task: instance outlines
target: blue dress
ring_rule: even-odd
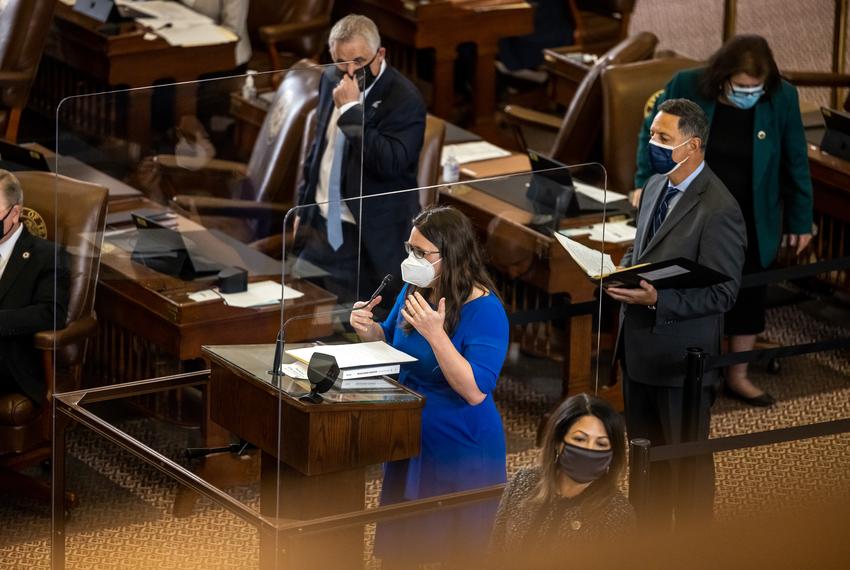
[[[407,292],[407,285],[396,299],[394,307],[382,325],[386,341],[395,347],[417,358],[417,362],[402,366],[399,382],[427,398],[422,413],[421,452],[417,457],[385,464],[381,501],[383,505],[504,483],[506,479],[506,449],[503,425],[492,396],[506,355],[509,341],[509,324],[503,307],[497,295],[489,294],[462,305],[458,324],[451,335],[452,343],[471,365],[477,386],[487,396],[479,405],[470,405],[452,389],[443,375],[430,345],[415,329],[404,330],[401,312]],[[403,546],[405,556],[419,556],[410,549],[420,550],[422,555],[449,552],[451,539],[462,542],[465,548],[484,547],[497,504],[493,503],[458,509],[440,515],[379,525],[376,548],[376,555],[387,557],[389,545]]]

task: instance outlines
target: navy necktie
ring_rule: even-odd
[[[678,188],[668,185],[664,196],[659,204],[652,221],[652,225],[651,232],[648,239],[651,240],[663,223],[668,213],[671,200],[681,191]]]

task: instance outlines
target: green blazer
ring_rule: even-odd
[[[813,220],[813,194],[807,156],[807,146],[795,87],[783,80],[779,89],[769,96],[763,96],[755,106],[754,129],[752,137],[753,151],[753,186],[755,228],[759,246],[759,256],[763,267],[769,266],[776,256],[782,233],[799,234],[811,233]],[[705,99],[699,93],[697,85],[704,69],[694,69],[678,72],[667,85],[656,101],[652,113],[646,117],[639,135],[635,187],[642,188],[652,173],[647,152],[650,127],[661,103],[667,99],[684,98],[692,100],[705,111],[710,125],[717,101]]]

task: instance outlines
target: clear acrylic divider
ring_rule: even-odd
[[[249,550],[237,556],[259,560],[259,537],[251,513],[260,518],[260,455],[279,443],[253,441],[260,430],[275,439],[279,433],[276,390],[265,392],[272,401],[265,416],[253,408],[255,391],[264,387],[227,358],[228,348],[237,345],[273,346],[283,319],[279,302],[284,271],[281,258],[285,213],[295,204],[301,157],[314,139],[319,83],[336,75],[335,67],[301,62],[289,70],[68,97],[56,107],[56,148],[39,148],[58,177],[22,172],[25,203],[43,215],[32,223],[60,247],[53,296],[57,314],[54,338],[44,340],[56,349],[52,373],[56,380],[55,395],[78,421],[82,414],[129,446],[143,446],[145,458],[195,475],[222,495],[214,507],[171,475],[134,467],[127,446],[109,452],[89,430],[69,430],[65,446],[55,448],[52,461],[67,471],[66,487],[77,494],[80,504],[66,541],[67,560],[85,566],[98,561],[87,547],[89,539],[116,536],[113,556],[139,557],[157,546],[123,527],[114,529],[96,510],[124,486],[143,491],[123,499],[120,521],[148,522],[165,519],[173,526],[174,551],[184,547],[181,530],[201,525],[224,507],[240,516],[221,528],[197,533],[210,564],[231,558],[228,533]],[[54,504],[53,521],[63,520],[64,507]]]
[[[617,401],[619,386],[606,390],[609,347],[601,347],[600,327],[616,326],[615,306],[600,299],[598,274],[606,273],[600,256],[585,251],[582,270],[559,239],[567,237],[591,249],[611,254],[615,264],[628,246],[624,221],[631,207],[606,190],[605,171],[598,165],[538,167],[538,171],[372,195],[364,181],[362,197],[299,206],[288,213],[285,227],[298,229],[287,236],[282,255],[287,272],[284,282],[293,295],[282,302],[282,346],[278,347],[281,427],[278,479],[274,484],[277,516],[282,522],[339,516],[319,533],[280,531],[272,555],[278,563],[355,567],[385,559],[405,565],[457,561],[486,549],[500,491],[442,510],[435,500],[428,513],[372,525],[353,520],[359,511],[459,493],[476,494],[537,461],[533,433],[566,393],[589,392]],[[533,424],[505,438],[504,424],[515,424],[518,413],[512,394],[534,393],[540,356],[546,357],[558,385],[544,388],[544,405],[532,410]],[[471,363],[472,376],[445,377],[448,361],[440,362],[422,332],[437,346],[446,333],[459,355]],[[417,360],[379,369],[371,342],[382,341]],[[341,211],[343,241],[331,248],[327,221]],[[386,279],[390,277],[366,313],[351,314],[354,302],[368,303]],[[425,323],[451,319],[448,333]],[[618,243],[605,242],[616,220]],[[267,348],[265,360],[275,370],[275,351]],[[445,316],[440,318],[440,297],[446,297]],[[493,345],[482,352],[476,349],[482,342]],[[310,307],[310,297],[322,300]]]

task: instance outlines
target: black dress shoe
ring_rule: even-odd
[[[756,407],[768,407],[774,405],[776,402],[775,398],[767,392],[766,392],[754,397],[748,397],[738,393],[733,390],[726,385],[724,385],[724,394],[727,396],[740,401],[748,405]]]

